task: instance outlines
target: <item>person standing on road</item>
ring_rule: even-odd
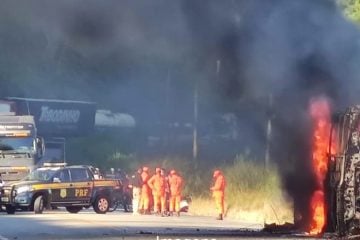
[[[180,211],[181,193],[183,185],[183,179],[177,174],[175,170],[171,170],[170,173],[169,179],[170,193],[170,205],[169,207],[170,213],[171,216],[175,210],[177,216],[180,216]]]
[[[165,194],[166,182],[165,176],[161,176],[161,169],[156,167],[155,171],[156,173],[149,179],[148,184],[149,186],[152,190],[154,202],[154,210],[156,214],[161,214],[161,216],[165,216],[166,200]]]
[[[133,213],[134,215],[139,213],[140,205],[141,192],[142,182],[141,173],[142,175],[142,168],[139,168],[136,173],[132,176],[131,180],[132,192],[133,197],[132,200]]]
[[[150,214],[149,203],[150,205],[150,192],[151,190],[148,185],[148,181],[150,177],[149,173],[148,172],[148,167],[143,167],[141,175],[141,190],[140,207],[139,211],[143,214]]]
[[[226,185],[225,178],[221,172],[220,170],[215,170],[213,174],[214,181],[214,185],[209,189],[212,191],[212,195],[214,199],[218,215],[217,220],[223,220],[224,216],[224,197],[225,189]]]

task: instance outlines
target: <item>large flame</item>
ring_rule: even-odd
[[[311,101],[310,106],[310,113],[313,123],[312,162],[313,169],[316,177],[317,185],[317,190],[313,194],[311,201],[311,211],[312,221],[310,227],[310,234],[318,234],[322,232],[326,221],[325,207],[324,188],[324,179],[325,179],[328,167],[328,149],[330,137],[331,125],[331,119],[330,106],[329,101],[325,98],[318,98]]]

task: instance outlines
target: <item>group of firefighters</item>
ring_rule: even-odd
[[[151,214],[151,207],[152,205],[155,213],[162,216],[171,216],[173,215],[180,216],[180,209],[181,195],[184,184],[183,178],[178,174],[176,170],[171,170],[167,176],[165,169],[161,168],[155,168],[155,174],[151,176],[148,167],[143,167],[138,169],[135,175],[133,176],[131,184],[133,188],[133,198],[132,202],[134,214],[143,214],[147,215]],[[223,220],[224,214],[224,195],[226,183],[223,175],[220,170],[215,170],[213,174],[214,182],[210,189],[214,199],[218,215],[217,220]]]

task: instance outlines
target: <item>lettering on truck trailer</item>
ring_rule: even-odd
[[[78,110],[55,109],[52,109],[47,106],[42,106],[41,108],[41,112],[39,120],[41,122],[49,122],[76,123],[79,121],[80,115],[80,111]]]

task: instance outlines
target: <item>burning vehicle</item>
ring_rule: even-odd
[[[310,102],[310,114],[312,121],[313,128],[312,155],[312,164],[314,171],[317,186],[312,196],[310,204],[311,215],[310,234],[319,234],[325,231],[330,232],[336,232],[339,236],[360,234],[360,105],[349,107],[343,112],[332,114],[330,103],[326,98],[320,98]]]
[[[336,231],[340,235],[348,235],[355,234],[360,232],[360,145],[359,141],[360,127],[360,104],[349,108],[343,113],[335,115],[332,120],[332,125],[329,140],[329,149],[328,168],[328,172],[326,180],[326,192],[328,205],[327,210],[327,229],[331,231]]]
[[[315,166],[314,172],[317,180],[317,188],[314,192],[311,201],[311,206],[312,220],[310,233],[314,234],[318,234],[324,231],[335,232],[340,236],[360,234],[360,141],[360,105],[350,107],[344,112],[332,115],[330,109],[330,104],[324,99],[315,101],[311,104],[310,111],[313,122],[313,166]]]
[[[329,99],[323,97],[312,99],[310,102],[308,111],[312,126],[311,157],[311,164],[313,173],[316,182],[310,200],[310,221],[307,225],[307,230],[310,235],[317,235],[327,232],[335,233],[339,236],[349,236],[360,235],[360,105],[348,107],[345,111],[334,113]]]

